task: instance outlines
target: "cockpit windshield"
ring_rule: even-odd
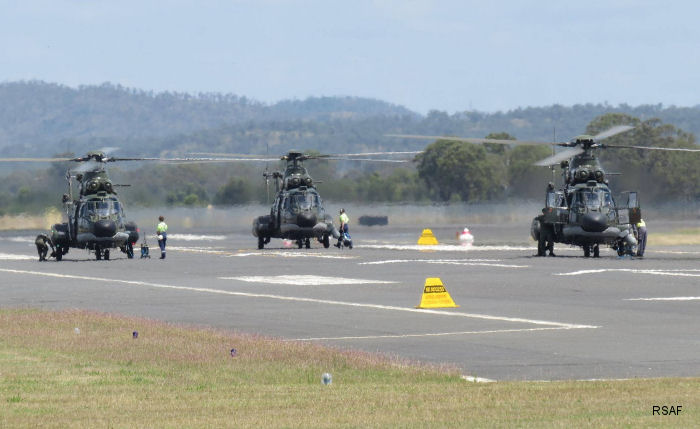
[[[298,193],[291,195],[288,200],[290,208],[295,211],[299,211],[310,210],[320,205],[320,200],[318,194],[312,193]]]
[[[587,188],[579,190],[576,194],[576,203],[580,206],[584,206],[589,209],[597,209],[603,207],[609,208],[613,206],[613,201],[609,190],[600,188],[594,189]]]
[[[86,202],[81,209],[81,216],[86,216],[102,218],[115,217],[113,216],[122,217],[122,208],[119,202],[115,199],[107,199],[105,200],[91,200]]]

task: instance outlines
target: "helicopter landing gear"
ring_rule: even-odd
[[[305,247],[308,249],[310,249],[311,245],[310,242],[310,238],[306,238],[305,241]]]
[[[101,247],[96,246],[94,250],[95,252],[96,260],[98,260],[98,261],[102,259],[102,252],[100,248]]]
[[[328,234],[324,234],[323,236],[322,243],[324,247],[325,248],[329,248],[330,244],[330,240]]]
[[[55,252],[54,251],[55,255],[56,261],[60,261],[62,260],[63,252],[64,254],[63,249],[61,245],[56,245]]]
[[[127,256],[128,259],[133,259],[134,255],[133,243],[127,243],[125,247],[126,251],[125,252]]]
[[[598,258],[599,256],[599,245],[597,244],[593,246],[593,256],[594,258]]]
[[[109,249],[105,249],[103,252],[103,259],[105,260],[109,260],[110,258],[110,253]]]
[[[264,247],[265,241],[263,237],[261,236],[259,236],[258,239],[258,249],[263,249]]]

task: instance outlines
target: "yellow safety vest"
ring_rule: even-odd
[[[167,232],[168,227],[166,223],[164,222],[160,222],[157,227],[157,231],[158,233]]]
[[[349,222],[349,218],[346,213],[341,213],[339,217],[341,223],[344,224],[348,224]]]
[[[646,227],[646,225],[643,219],[639,219],[641,220],[637,223],[636,227],[637,226],[638,228],[642,227]]]

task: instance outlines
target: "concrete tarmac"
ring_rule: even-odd
[[[316,241],[310,249],[285,248],[282,240],[273,240],[267,248],[258,251],[256,239],[244,231],[205,231],[170,234],[167,258],[160,261],[157,245],[151,240],[151,259],[139,259],[138,245],[134,261],[114,250],[110,261],[95,261],[93,254],[73,248],[62,262],[38,262],[33,243],[36,231],[0,232],[0,305],[5,308],[27,307],[51,309],[79,308],[260,334],[295,341],[312,341],[336,347],[384,353],[402,358],[457,366],[463,374],[494,380],[616,379],[638,377],[700,377],[700,246],[649,248],[644,258],[619,258],[611,249],[602,250],[600,258],[584,258],[580,249],[556,245],[557,257],[535,257],[536,250],[523,225],[470,225],[477,245],[462,248],[455,239],[457,225],[433,229],[441,244],[433,247],[416,246],[420,227],[355,227],[352,231],[355,249],[322,248]],[[427,277],[439,277],[458,308],[416,310]]]

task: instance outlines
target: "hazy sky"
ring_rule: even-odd
[[[62,0],[24,1],[0,0],[0,82],[37,79],[74,86],[109,82],[146,90],[192,92],[228,92],[267,102],[312,96],[349,95],[382,99],[424,113],[434,108],[451,112],[467,110],[496,111],[520,107],[593,102],[690,106],[700,104],[700,1],[591,0],[519,1],[357,0],[228,0],[135,1],[127,0]]]

